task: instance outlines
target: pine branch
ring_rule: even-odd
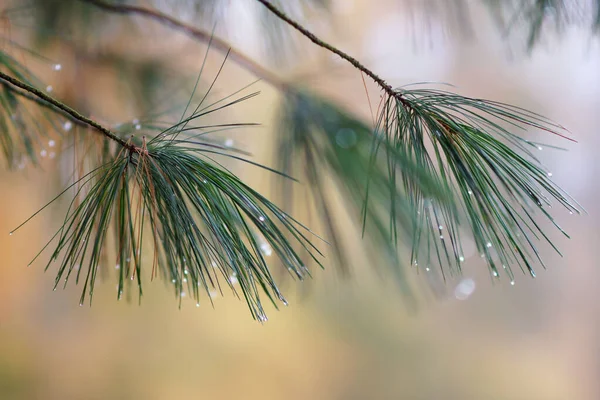
[[[262,4],[275,15],[305,36],[315,44],[337,55],[371,78],[376,83],[380,86],[380,88],[393,97],[396,97],[401,100],[402,99],[402,95],[394,90],[391,85],[387,84],[384,80],[353,57],[331,45],[322,40],[301,25],[297,22],[293,20],[270,2],[266,0],[256,0]]]
[[[7,90],[13,93],[18,96],[33,102],[40,106],[53,112],[59,114],[69,120],[74,124],[81,126],[88,126],[88,124],[76,118],[72,115],[48,102],[28,92],[19,89],[6,81],[0,81],[0,84]]]
[[[271,72],[249,58],[241,52],[235,49],[226,41],[214,35],[199,28],[187,24],[157,10],[144,7],[109,3],[99,0],[78,0],[94,6],[105,11],[127,16],[137,16],[153,20],[161,24],[181,32],[194,39],[206,43],[211,43],[211,47],[223,53],[229,53],[229,57],[235,62],[256,76],[267,82],[278,89],[285,91],[289,87],[286,83]]]
[[[74,119],[93,128],[100,133],[119,144],[125,148],[136,151],[137,148],[115,134],[109,129],[95,121],[81,114],[77,111],[33,86],[8,75],[0,71],[0,79],[9,84],[21,89],[30,94],[28,97],[33,97],[65,113]]]

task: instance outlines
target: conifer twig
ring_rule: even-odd
[[[389,96],[396,98],[408,107],[408,103],[404,102],[401,93],[398,92],[382,78],[366,67],[358,60],[344,52],[324,41],[319,38],[290,17],[285,13],[270,2],[266,0],[256,0],[262,4],[271,12],[280,19],[301,33],[315,44],[337,55],[348,62],[356,68],[364,73],[368,76],[384,90]]]
[[[135,15],[151,19],[176,30],[182,32],[188,36],[205,43],[211,41],[211,47],[223,53],[229,52],[229,58],[256,76],[281,90],[287,90],[288,86],[285,82],[270,71],[265,68],[239,51],[234,49],[228,42],[205,31],[196,27],[187,24],[159,11],[141,6],[135,6],[120,4],[113,4],[98,0],[78,0],[94,6],[102,10],[118,14],[131,16]]]
[[[36,98],[65,113],[80,122],[93,128],[108,138],[116,142],[122,146],[131,150],[135,150],[135,146],[127,142],[123,139],[119,137],[110,130],[97,122],[83,115],[69,106],[50,96],[38,89],[20,80],[10,76],[0,71],[0,79],[9,84],[19,88],[30,94],[31,95],[25,96],[30,99]]]

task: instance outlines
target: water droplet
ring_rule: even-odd
[[[569,211],[569,214],[572,215],[573,215],[573,211]]]
[[[444,236],[442,235],[440,235],[440,239],[443,240],[444,238]]]
[[[62,69],[62,65],[60,64],[54,64],[53,69],[56,71],[60,71]]]
[[[188,274],[188,270],[184,270],[184,274],[187,275]]]
[[[184,278],[183,281],[185,283],[189,282],[188,281],[187,278]]]
[[[494,277],[498,277],[498,272],[497,271],[493,271],[493,275]]]
[[[357,140],[357,136],[354,130],[347,128],[341,128],[336,134],[335,140],[337,145],[342,148],[347,149],[352,147],[356,144]]]
[[[126,262],[130,262],[130,258],[126,258]]]
[[[470,190],[468,190],[468,194],[471,195],[474,193]]]
[[[470,278],[464,278],[455,288],[454,293],[455,297],[459,300],[465,300],[469,298],[473,293],[475,291],[476,285],[474,280]]]
[[[82,307],[83,305],[83,303],[79,303],[79,306]]]
[[[515,281],[513,280],[511,280],[510,284],[514,286],[515,285]]]
[[[54,140],[49,140],[48,144],[49,146],[50,147],[54,147],[56,143]]]
[[[549,176],[547,177],[551,177],[554,175],[550,172],[549,171],[547,175]]]
[[[541,151],[544,149],[540,146],[538,146],[538,150]]]
[[[484,258],[485,256],[484,252],[483,254],[482,252],[480,255],[481,258]]]
[[[237,276],[233,275],[229,277],[229,282],[233,285],[237,284],[238,282]]]
[[[260,216],[259,219],[262,223],[263,222],[265,221],[265,218],[262,216]]]
[[[491,242],[487,242],[486,246],[487,248],[491,248],[492,246]]]
[[[50,93],[53,91],[53,88],[50,84],[49,86],[47,86],[46,90],[49,94]]]
[[[502,265],[503,269],[506,269],[506,265]]]
[[[204,178],[203,183],[206,184],[207,182],[206,178],[205,180]]]
[[[142,126],[140,124],[136,124],[135,127],[136,130],[141,130]]]
[[[429,272],[430,270],[430,268],[428,267],[426,267],[426,271]]]
[[[216,262],[214,260],[213,262],[212,260],[211,265],[213,268],[217,268],[218,266]]]
[[[133,281],[134,280],[134,276],[132,275],[130,279]]]
[[[43,148],[40,152],[40,156],[42,157],[46,157],[47,155],[47,151],[44,149]]]
[[[530,270],[530,275],[534,278],[536,278],[536,274],[534,270]]]
[[[200,307],[200,303],[196,303],[196,307]]]
[[[116,264],[115,267],[115,269],[119,269],[120,268],[120,264]]]
[[[209,292],[209,296],[212,298],[216,298],[217,297],[219,293],[218,292],[214,290],[210,290]]]
[[[262,243],[260,247],[262,253],[266,256],[271,256],[272,254],[272,250],[271,246],[267,243]]]
[[[13,234],[13,232],[9,232],[9,236],[12,236]]]
[[[66,131],[70,131],[72,129],[73,125],[74,124],[70,121],[66,121],[63,125],[63,129]]]
[[[231,147],[235,144],[234,143],[233,139],[227,139],[226,141],[225,139],[224,145],[227,147]]]
[[[460,262],[464,262],[464,260],[465,260],[463,256],[460,256],[459,259]]]
[[[172,279],[172,283],[176,283],[176,279]]]
[[[183,291],[180,293],[181,297],[185,297],[186,295],[187,294]]]
[[[441,225],[439,225],[438,228],[439,230],[443,230],[443,226]]]

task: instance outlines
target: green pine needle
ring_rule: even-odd
[[[539,238],[557,249],[535,218],[536,212],[541,213],[565,234],[548,211],[554,202],[570,211],[579,213],[579,205],[551,181],[548,171],[543,168],[533,154],[539,146],[512,132],[535,128],[569,139],[563,127],[524,109],[497,102],[470,98],[439,90],[398,90],[395,96],[387,96],[382,103],[376,128],[396,148],[407,152],[417,164],[435,176],[439,183],[454,193],[453,202],[440,204],[421,191],[413,182],[413,176],[399,168],[394,154],[387,153],[390,160],[390,180],[394,183],[398,180],[404,185],[419,213],[413,232],[414,243],[412,261],[416,265],[427,266],[431,264],[450,267],[450,272],[459,272],[463,257],[460,226],[465,221],[479,251],[487,262],[493,275],[497,277],[503,268],[513,280],[512,266],[518,266],[535,276],[534,261],[542,262],[536,243]],[[378,154],[379,148],[373,147],[373,154]]]

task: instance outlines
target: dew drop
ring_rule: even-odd
[[[237,276],[233,275],[229,277],[229,282],[233,285],[237,284],[238,282]]]
[[[444,236],[442,235],[440,235],[440,239],[443,240],[444,238]]]
[[[547,177],[551,177],[554,175],[550,172],[549,171],[547,175],[549,176]]]
[[[224,143],[225,146],[228,147],[232,147],[234,143],[233,139],[227,139]]]
[[[536,278],[536,274],[535,271],[531,270],[530,271],[530,275],[534,278]]]
[[[265,221],[265,218],[262,216],[260,216],[259,219],[262,223],[263,222]]]
[[[474,193],[470,190],[468,190],[468,194],[471,195]]]
[[[51,93],[53,91],[53,87],[50,85],[46,87],[46,91],[49,93]]]
[[[538,146],[538,150],[541,151],[544,149],[540,146]]]
[[[66,131],[70,131],[72,129],[73,125],[74,124],[70,121],[66,121],[63,125],[63,129]]]
[[[357,140],[357,136],[355,131],[351,129],[347,128],[341,128],[336,134],[335,140],[337,145],[342,148],[347,149],[351,148],[356,144]]]
[[[183,291],[180,293],[181,297],[185,297],[186,295],[187,294]]]
[[[176,283],[176,279],[172,279],[172,283]]]
[[[569,214],[572,215],[573,215],[573,211],[569,211]]]
[[[203,183],[206,184],[207,182],[206,178],[205,180],[204,178]]]
[[[9,236],[12,236],[13,234],[13,232],[9,232]]]
[[[443,230],[443,226],[441,225],[439,225],[438,228],[439,230]]]
[[[200,303],[196,303],[196,307],[200,307]]]
[[[188,281],[187,278],[184,278],[183,281],[185,283],[189,282]]]
[[[267,243],[263,243],[260,247],[262,253],[266,256],[271,256],[272,254],[272,250],[271,246]]]
[[[464,278],[455,288],[454,293],[455,297],[459,300],[465,300],[469,298],[473,293],[475,291],[476,285],[474,280],[470,278]]]
[[[426,271],[429,272],[430,270],[430,268],[428,267],[426,267]]]
[[[79,306],[82,307],[83,305],[83,303],[80,303]]]
[[[515,285],[515,281],[513,280],[512,279],[510,283],[513,287]]]
[[[464,260],[465,260],[463,256],[460,256],[459,259],[460,262],[464,262]]]
[[[115,267],[115,269],[120,269],[120,264],[116,264]]]
[[[486,246],[487,248],[491,248],[492,246],[491,242],[487,242]]]
[[[135,127],[136,130],[141,130],[141,126],[142,127],[140,124],[136,124]]]
[[[126,262],[130,262],[130,258],[126,258]]]
[[[60,64],[54,64],[53,68],[55,71],[59,71],[62,70],[62,65]]]
[[[49,140],[48,144],[49,146],[50,147],[54,147],[56,143],[54,140]]]
[[[493,271],[493,275],[494,277],[498,277],[498,272],[497,271]]]
[[[187,275],[188,274],[188,270],[184,270],[184,274]]]
[[[40,156],[42,157],[46,157],[47,155],[47,151],[44,149],[43,148],[40,152]]]

